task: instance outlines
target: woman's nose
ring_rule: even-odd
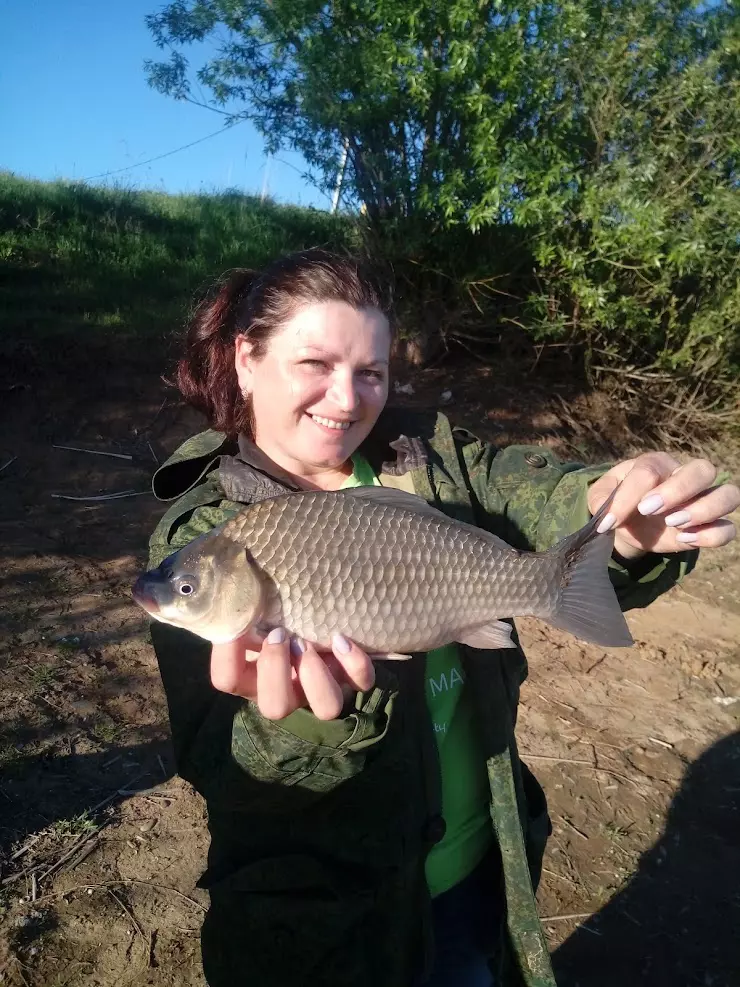
[[[350,374],[342,374],[334,377],[329,392],[329,397],[338,408],[345,412],[350,412],[356,409],[358,402],[358,396],[354,376]]]

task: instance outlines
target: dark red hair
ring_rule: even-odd
[[[235,366],[235,343],[237,336],[244,335],[253,345],[252,353],[258,359],[264,354],[270,337],[303,305],[340,300],[357,309],[374,308],[389,316],[390,305],[372,276],[358,261],[332,254],[322,249],[314,248],[279,258],[261,272],[239,269],[228,272],[213,287],[197,308],[187,330],[184,355],[177,364],[175,382],[186,401],[205,414],[211,427],[231,435],[251,431],[251,413],[248,403],[240,392]]]

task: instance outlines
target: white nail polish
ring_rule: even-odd
[[[286,636],[284,628],[280,627],[276,627],[271,630],[266,639],[268,644],[279,644],[284,642]]]
[[[617,519],[615,515],[611,513],[607,513],[600,522],[597,528],[597,533],[602,534],[608,532],[615,526]]]
[[[666,516],[665,521],[666,526],[675,527],[686,523],[691,520],[691,513],[685,510],[681,510]]]
[[[655,494],[647,497],[638,504],[638,511],[644,515],[650,515],[661,509],[664,505],[663,498],[659,495]]]
[[[696,541],[698,537],[696,533],[688,532],[681,532],[676,535],[677,542],[686,543],[691,543]]]
[[[351,645],[347,638],[340,634],[335,634],[332,641],[334,650],[339,652],[341,654],[347,654],[351,649]]]

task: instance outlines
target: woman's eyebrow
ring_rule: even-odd
[[[325,348],[318,344],[305,344],[298,349],[298,355],[310,353],[318,353],[328,357],[335,358],[335,354],[330,350]],[[365,365],[388,365],[390,361],[382,356],[364,361]]]

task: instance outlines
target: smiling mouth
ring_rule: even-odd
[[[331,419],[309,413],[308,416],[316,423],[324,427],[337,431],[347,431],[354,422]]]

